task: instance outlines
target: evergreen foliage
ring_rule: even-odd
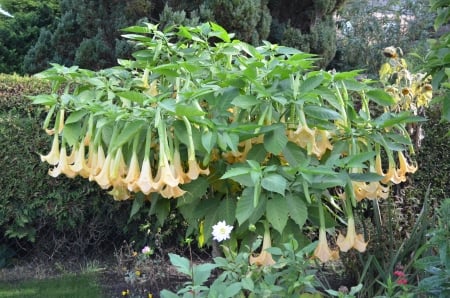
[[[25,0],[27,1],[2,0],[0,3],[3,8],[15,17],[9,18],[0,15],[0,73],[23,73],[23,64],[24,58],[28,50],[37,42],[41,29],[51,29],[55,18],[58,14],[57,0],[41,1]]]
[[[55,20],[54,30],[41,31],[42,37],[32,44],[22,48],[28,51],[23,69],[18,70],[27,73],[34,73],[48,68],[48,61],[69,66],[74,65],[95,70],[116,65],[117,58],[128,58],[132,47],[120,38],[120,29],[144,21],[159,23],[162,29],[175,24],[190,26],[207,21],[213,21],[223,26],[227,31],[235,33],[235,38],[257,45],[261,44],[263,40],[295,47],[302,50],[320,55],[322,59],[320,66],[325,67],[334,56],[336,39],[335,26],[332,15],[343,4],[344,0],[298,1],[253,0],[191,0],[187,1],[173,0],[166,1],[160,0],[107,1],[99,0],[60,0],[61,19]],[[9,45],[4,51],[14,53]],[[49,31],[52,37],[49,42]],[[47,49],[53,49],[52,53]],[[4,72],[10,72],[7,68]]]

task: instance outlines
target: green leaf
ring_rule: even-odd
[[[219,208],[217,208],[217,217],[218,221],[224,220],[227,224],[232,225],[233,225],[234,221],[235,221],[236,205],[236,200],[233,198],[229,198],[227,197],[220,202]]]
[[[69,146],[73,146],[78,143],[79,143],[82,129],[80,123],[73,123],[71,124],[65,125],[63,131],[63,136],[65,140]]]
[[[117,137],[109,145],[111,149],[109,150],[113,151],[117,149],[123,145],[129,142],[135,137],[136,133],[139,133],[147,122],[143,120],[138,120],[131,122],[127,122]]]
[[[169,77],[177,77],[179,76],[177,71],[176,70],[178,69],[178,65],[176,64],[163,64],[152,68],[151,70],[156,73]]]
[[[278,155],[285,147],[288,142],[288,139],[285,132],[285,128],[284,125],[279,125],[275,124],[271,126],[275,128],[264,135],[264,147],[267,151],[276,155]]]
[[[122,91],[124,92],[119,92],[115,94],[118,96],[124,99],[141,104],[143,104],[148,98],[146,95],[140,92],[134,91]]]
[[[284,148],[283,151],[283,155],[286,159],[291,167],[305,166],[309,163],[309,159],[305,153],[304,150],[294,143],[292,142],[288,142]]]
[[[261,181],[261,186],[265,189],[269,191],[278,193],[284,196],[287,185],[287,180],[282,176],[278,174],[274,173],[270,173],[266,175],[265,175]]]
[[[151,208],[149,214],[152,215],[156,215],[156,217],[158,221],[159,226],[162,226],[167,218],[168,218],[170,211],[170,201],[161,197],[162,196],[154,196],[152,199],[152,203]]]
[[[322,106],[312,105],[308,105],[304,107],[304,111],[307,116],[310,116],[317,119],[326,120],[334,120],[341,119],[341,115],[337,112],[328,108]]]
[[[208,154],[209,154],[216,145],[217,141],[217,133],[210,131],[205,131],[201,136],[201,140],[202,144]]]
[[[366,162],[373,159],[376,153],[377,152],[371,151],[369,152],[364,152],[356,154],[346,157],[342,159],[338,162],[339,165],[344,166],[344,165],[349,168],[366,168],[367,166],[368,165],[364,164]]]
[[[144,197],[141,193],[141,195],[137,195],[133,201],[132,207],[130,213],[128,221],[128,223],[130,223],[132,219],[138,212],[140,210],[144,203]]]
[[[367,97],[376,103],[382,106],[389,106],[395,104],[395,101],[393,97],[383,90],[379,89],[374,89],[366,92]]]
[[[190,183],[183,185],[183,190],[187,191],[186,192],[181,198],[177,199],[177,208],[192,203],[194,200],[199,198],[205,195],[209,187],[209,182],[205,177],[201,176],[202,177],[199,177],[195,180],[190,182]]]
[[[203,116],[207,114],[204,111],[200,110],[196,107],[187,105],[177,104],[175,108],[175,112],[177,116],[185,116],[189,118],[192,117],[199,116]]]
[[[302,228],[306,221],[308,217],[308,212],[307,207],[304,200],[300,197],[298,196],[294,196],[294,195],[290,193],[286,195],[286,200],[288,205],[290,218],[298,225],[300,229]]]
[[[43,105],[51,106],[55,105],[58,101],[58,97],[56,94],[44,95],[46,94],[42,94],[40,95],[32,96],[28,96],[28,98],[32,99],[32,104],[36,104]]]
[[[221,39],[225,42],[227,43],[231,42],[231,38],[227,31],[221,26],[213,22],[208,23],[211,25],[212,32],[209,33],[209,36],[213,36],[217,37]]]
[[[191,265],[189,260],[188,259],[172,253],[168,253],[171,264],[176,267],[179,272],[187,275],[188,276],[192,277]]]
[[[266,215],[269,222],[275,230],[282,234],[287,222],[289,215],[289,207],[285,198],[281,196],[275,196],[267,201],[266,211]]]
[[[131,27],[127,27],[120,30],[122,31],[136,33],[149,33],[151,32],[148,27],[144,26],[129,26]]]
[[[308,78],[304,81],[301,84],[299,90],[300,95],[302,95],[304,93],[306,93],[314,89],[320,85],[324,79],[323,75],[319,74]]]
[[[71,113],[67,118],[65,122],[66,126],[68,124],[76,123],[80,121],[88,112],[85,110],[79,110]]]
[[[196,286],[200,286],[205,282],[207,281],[211,274],[211,271],[217,267],[217,265],[209,263],[206,263],[202,264],[193,266],[192,272],[193,278],[193,285]]]
[[[412,114],[408,111],[405,111],[398,114],[389,113],[385,113],[380,116],[374,120],[374,122],[378,127],[383,128],[394,126],[400,124],[409,123],[413,123],[423,121],[427,120],[426,119],[422,117],[410,115]]]
[[[249,219],[253,212],[253,189],[251,188],[245,188],[241,196],[238,198],[236,206],[236,218],[238,221],[239,225],[241,225],[248,219]]]
[[[248,109],[256,105],[261,103],[262,102],[255,97],[257,96],[249,95],[239,95],[233,99],[231,103],[236,106],[244,109]]]
[[[249,174],[251,171],[252,170],[248,167],[236,167],[228,169],[220,179],[234,178],[245,174]]]

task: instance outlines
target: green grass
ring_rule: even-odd
[[[28,298],[35,297],[58,298],[98,298],[102,297],[100,286],[96,282],[95,274],[83,274],[81,275],[68,275],[56,278],[41,280],[33,280],[16,283],[8,283],[0,282],[0,297]]]

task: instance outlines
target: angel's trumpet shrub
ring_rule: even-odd
[[[271,253],[270,253],[266,250],[271,247],[271,241],[270,230],[267,223],[265,223],[265,229],[261,251],[261,253],[257,256],[256,257],[252,256],[249,257],[249,263],[253,265],[254,264],[258,265],[259,266],[268,266],[276,264],[272,257]]]
[[[355,224],[353,216],[348,218],[347,230],[347,234],[345,237],[341,234],[339,234],[339,235],[336,242],[342,252],[346,252],[353,248],[359,251],[360,252],[365,252],[368,242],[364,242],[364,236],[361,234],[356,234]]]

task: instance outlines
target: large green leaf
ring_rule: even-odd
[[[261,103],[262,102],[255,97],[257,96],[249,95],[240,95],[233,99],[231,103],[236,106],[244,109],[248,109],[256,105]]]
[[[146,95],[140,92],[134,91],[122,91],[124,92],[120,92],[116,93],[119,97],[127,100],[141,104],[143,104],[148,98]]]
[[[284,177],[279,174],[275,173],[270,173],[266,175],[265,175],[261,181],[261,186],[268,191],[278,193],[284,196],[287,185],[287,181]]]
[[[76,123],[80,121],[87,113],[88,115],[88,111],[84,110],[80,110],[69,113],[71,114],[67,118],[65,122],[66,126],[68,124]]]
[[[304,150],[294,143],[292,142],[288,142],[284,148],[283,151],[283,155],[286,159],[291,167],[305,166],[309,163],[309,159],[305,153]]]
[[[236,206],[236,218],[238,221],[239,225],[241,225],[248,219],[249,219],[253,212],[253,188],[245,188],[241,196],[239,197],[238,198]]]
[[[310,91],[314,89],[320,85],[324,79],[323,75],[319,74],[316,75],[308,78],[306,80],[302,82],[299,89],[300,95],[301,96],[305,93]]]
[[[275,230],[282,234],[287,222],[289,215],[289,207],[287,201],[284,197],[280,196],[275,196],[268,200],[266,208],[266,215],[269,222]]]
[[[300,196],[292,194],[293,193],[288,193],[286,196],[286,200],[288,205],[290,218],[301,228],[302,228],[306,221],[308,217],[308,212],[307,207],[304,200]]]
[[[72,124],[65,125],[63,131],[63,136],[65,140],[69,146],[73,146],[78,143],[80,142],[81,134],[82,129],[80,123],[70,123]]]
[[[204,116],[206,113],[198,108],[193,106],[187,105],[177,104],[175,108],[175,112],[177,116],[185,116],[189,118],[191,117],[200,116]]]
[[[308,105],[304,107],[304,111],[306,115],[315,118],[322,120],[336,120],[341,118],[341,115],[337,112],[336,111],[323,106],[312,105]]]
[[[281,152],[285,147],[288,142],[288,139],[285,133],[285,129],[284,125],[273,125],[274,129],[268,132],[264,135],[264,147],[267,151],[276,155],[280,154]]]
[[[53,94],[45,95],[47,94],[42,94],[40,95],[32,96],[28,96],[31,100],[32,98],[32,104],[43,105],[51,106],[55,105],[58,101],[58,97],[57,94]]]
[[[147,122],[143,120],[137,120],[135,121],[126,123],[123,128],[119,134],[110,144],[111,151],[113,151],[117,149],[123,145],[130,142],[135,137],[136,133],[139,133]]]
[[[383,90],[379,89],[373,89],[368,91],[367,90],[366,94],[369,98],[370,99],[376,103],[382,106],[389,106],[395,104],[395,101],[393,97]]]

